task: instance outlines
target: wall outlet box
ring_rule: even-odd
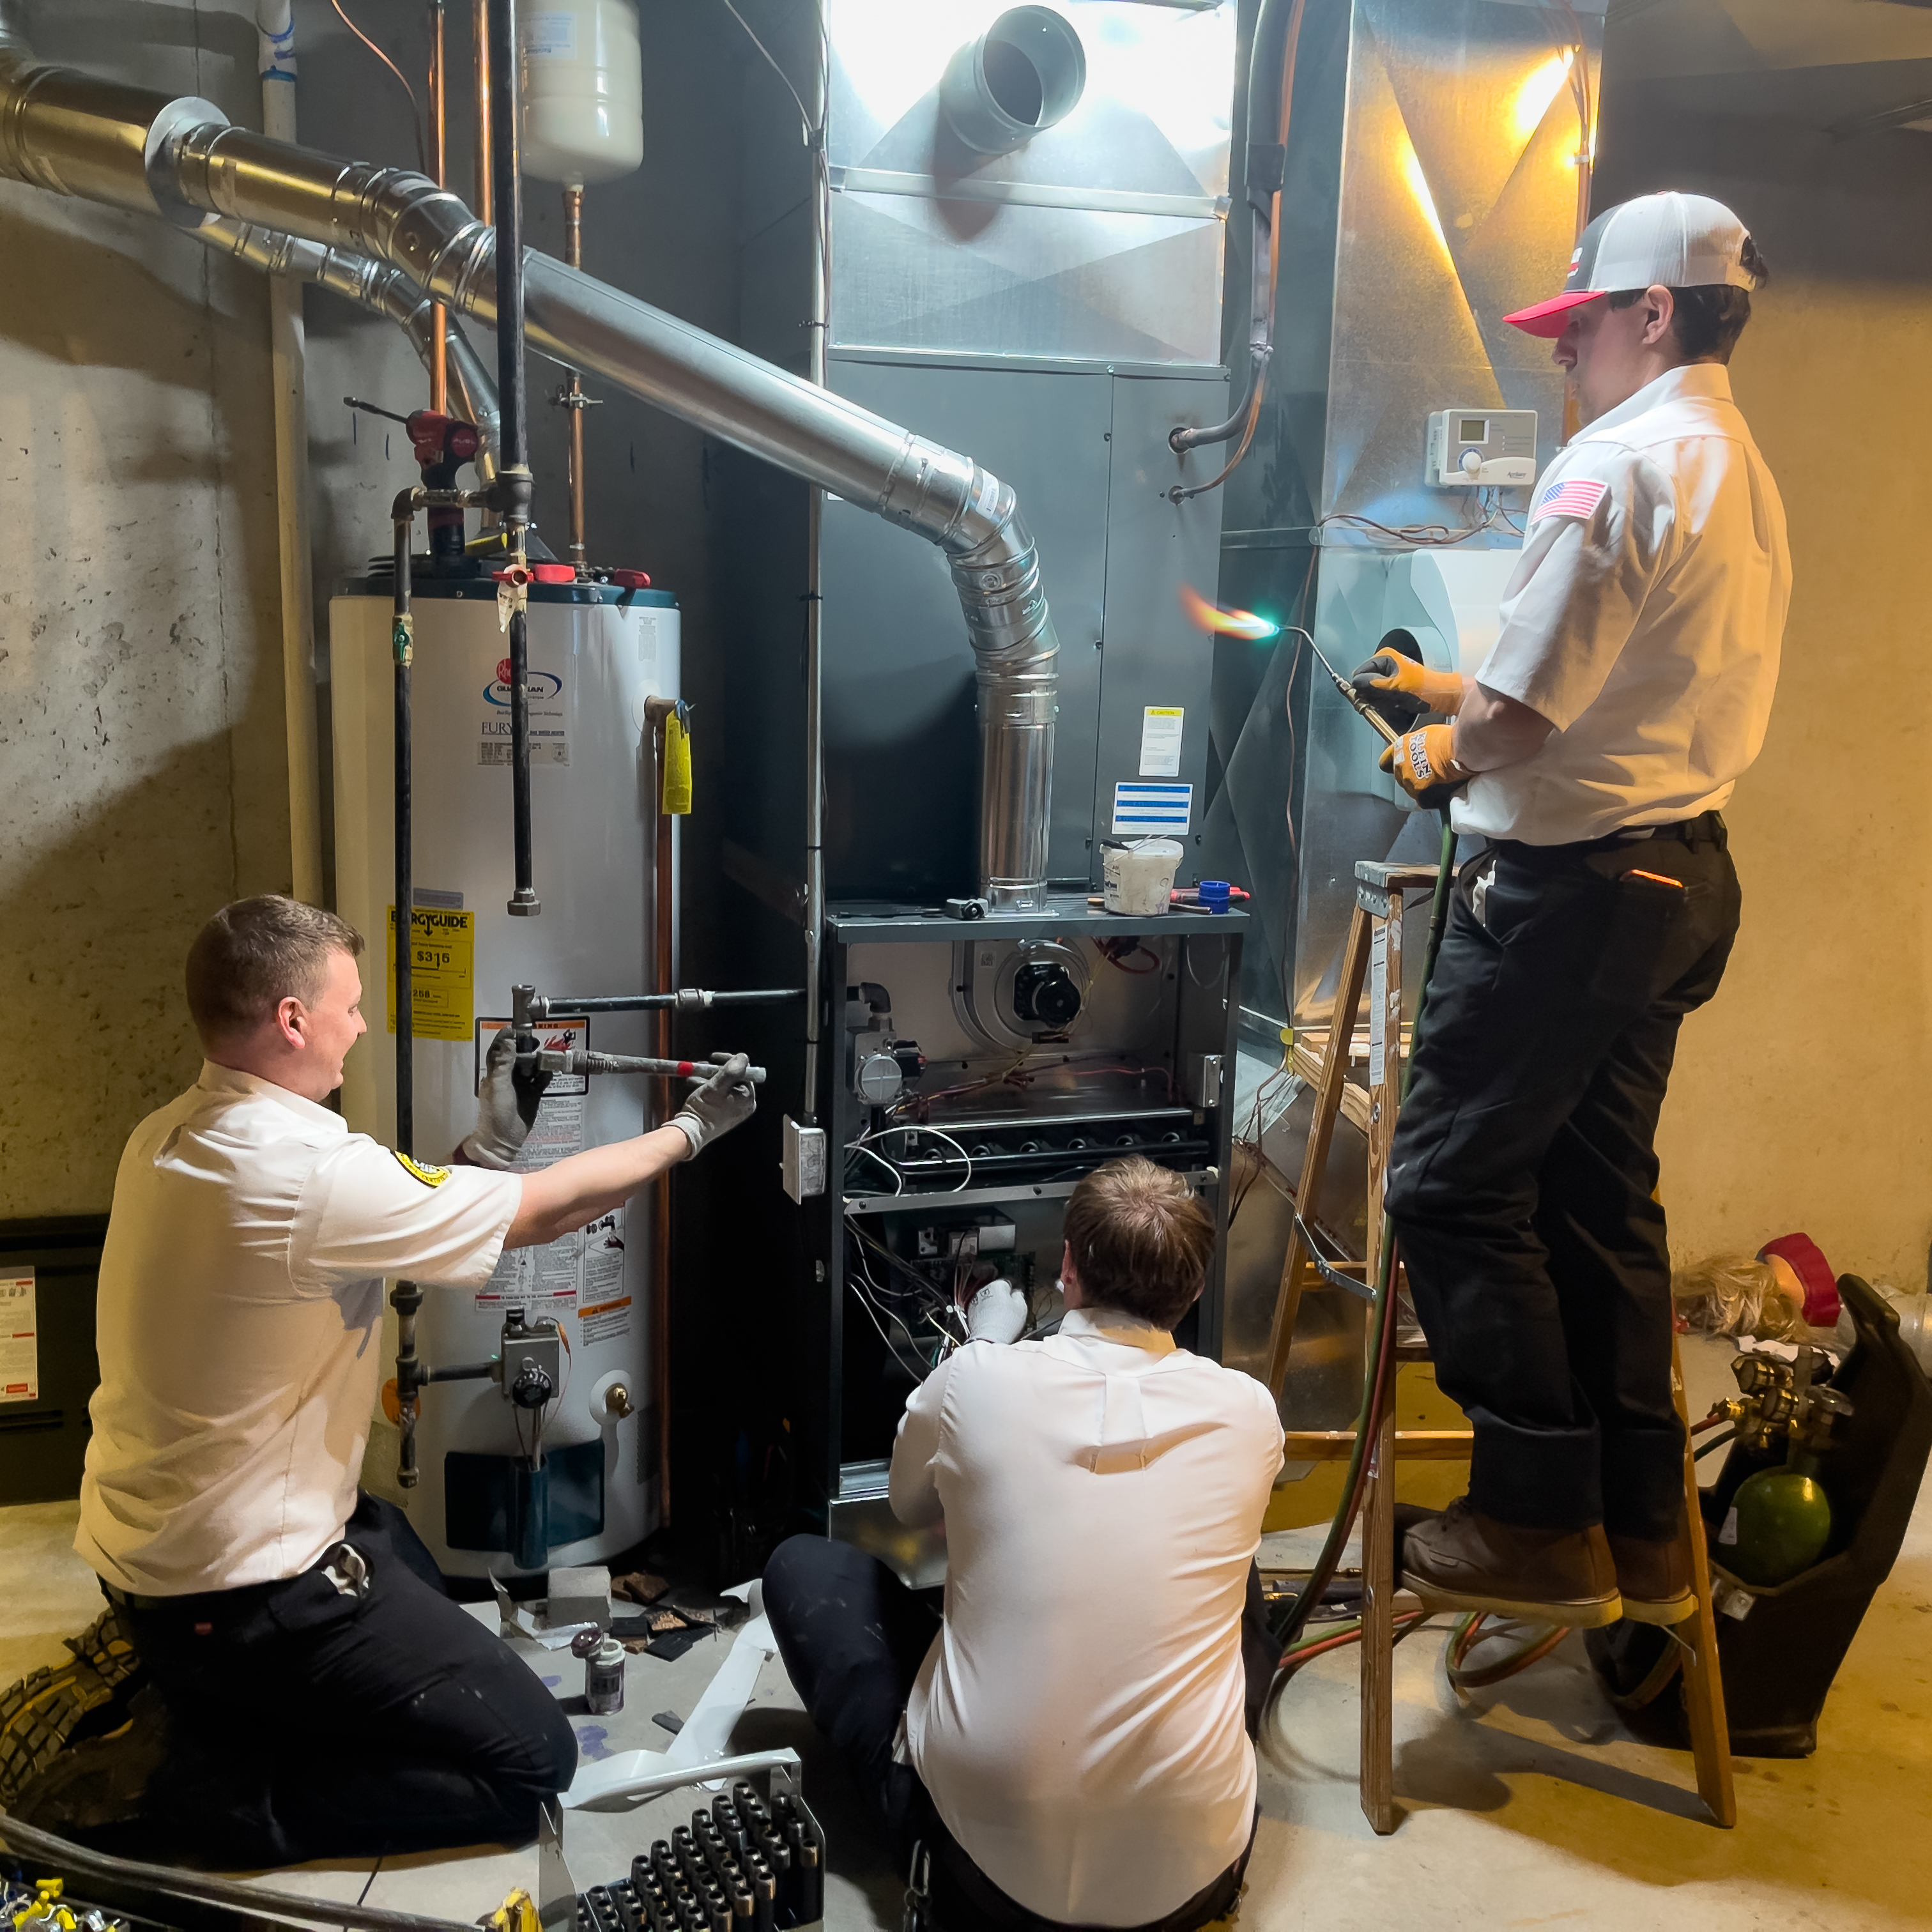
[[[1427,417],[1425,482],[1431,488],[1525,486],[1534,481],[1536,470],[1537,412],[1534,410],[1456,408],[1438,410]]]
[[[795,1203],[802,1204],[806,1198],[824,1194],[826,1184],[826,1136],[824,1128],[802,1126],[788,1114],[783,1118],[782,1174],[784,1191]]]

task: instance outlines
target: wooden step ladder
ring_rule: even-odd
[[[1345,945],[1330,1028],[1319,1046],[1298,1033],[1292,1052],[1294,1070],[1312,1087],[1315,1106],[1270,1336],[1268,1385],[1280,1399],[1303,1294],[1323,1288],[1370,1297],[1379,1269],[1382,1196],[1402,1083],[1403,894],[1433,886],[1434,868],[1364,861],[1357,864],[1357,902]],[[1366,1462],[1361,1514],[1363,1607],[1360,1664],[1360,1790],[1362,1809],[1376,1834],[1390,1834],[1397,1823],[1393,1791],[1393,1654],[1396,1616],[1395,1514],[1397,1466],[1404,1460],[1468,1460],[1474,1436],[1468,1430],[1397,1430],[1392,1390]],[[1736,1810],[1706,1543],[1679,1356],[1672,1338],[1672,1394],[1685,1424],[1684,1524],[1696,1607],[1670,1633],[1679,1647],[1698,1791],[1717,1825],[1732,1827]],[[1312,1220],[1339,1114],[1346,1111],[1367,1137],[1367,1254],[1364,1262],[1338,1261],[1318,1252]],[[1289,1462],[1346,1462],[1354,1451],[1354,1431],[1288,1431],[1284,1450]],[[1429,1360],[1426,1345],[1397,1346],[1396,1362]],[[1366,980],[1370,1002],[1366,1035],[1353,1026]],[[1366,1060],[1366,1081],[1357,1087],[1346,1078],[1352,1061]]]

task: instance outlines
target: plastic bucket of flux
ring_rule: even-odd
[[[1162,915],[1168,912],[1174,876],[1184,850],[1178,841],[1151,838],[1128,846],[1106,848],[1103,856],[1103,904],[1108,913],[1140,917]]]

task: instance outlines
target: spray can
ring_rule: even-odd
[[[620,1641],[607,1634],[585,1659],[585,1697],[587,1710],[592,1714],[610,1714],[622,1711],[624,1699],[625,1650]]]

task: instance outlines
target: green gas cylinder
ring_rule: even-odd
[[[1816,1460],[1800,1453],[1784,1468],[1762,1471],[1747,1479],[1737,1490],[1714,1556],[1724,1566],[1744,1582],[1768,1587],[1788,1582],[1818,1562],[1831,1538],[1832,1514],[1828,1498],[1815,1475]]]

